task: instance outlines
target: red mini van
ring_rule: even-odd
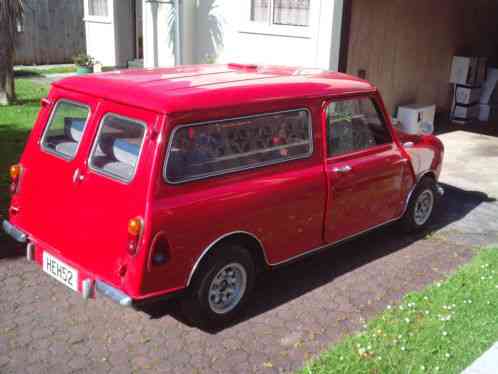
[[[87,298],[100,293],[124,305],[138,305],[146,301],[180,294],[185,305],[205,321],[222,322],[234,317],[247,299],[257,273],[327,247],[399,219],[406,228],[419,229],[428,224],[442,189],[437,185],[444,149],[437,137],[400,134],[394,130],[377,89],[366,82],[346,75],[316,70],[231,64],[123,71],[68,78],[53,84],[48,98],[42,100],[42,107],[19,164],[11,167],[12,197],[8,220],[3,222],[4,230],[20,242],[27,242],[27,258],[37,262],[51,276]]]

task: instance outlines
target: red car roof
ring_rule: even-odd
[[[198,65],[151,69],[133,69],[70,77],[53,84],[58,87],[104,98],[114,101],[165,113],[178,113],[188,111],[239,105],[253,102],[270,101],[278,99],[305,98],[339,95],[350,93],[372,92],[376,89],[370,83],[345,74],[328,72],[317,69],[308,69],[284,67],[228,64],[229,65]]]

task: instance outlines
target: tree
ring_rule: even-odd
[[[0,105],[7,105],[15,99],[15,86],[13,66],[14,62],[15,46],[18,25],[22,22],[24,11],[23,0],[0,0]]]

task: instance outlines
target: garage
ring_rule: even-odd
[[[437,109],[435,131],[438,133],[461,129],[498,135],[498,118],[484,123],[477,121],[471,121],[464,126],[450,123],[448,114],[452,111],[454,86],[449,83],[454,56],[474,56],[487,58],[487,67],[498,67],[498,2],[491,0],[468,1],[464,0],[441,0],[436,2],[431,0],[410,1],[406,0],[345,0],[342,27],[342,41],[340,53],[340,69],[354,75],[362,76],[374,83],[381,91],[389,112],[396,116],[398,106],[410,104],[435,104]]]

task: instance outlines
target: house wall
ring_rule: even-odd
[[[433,0],[352,0],[349,41],[347,51],[347,71],[356,76],[359,70],[366,70],[366,78],[378,86],[382,93],[389,110],[393,112],[398,105],[415,102],[420,103],[435,103],[439,110],[447,111],[450,106],[451,89],[448,83],[453,55],[474,55],[489,56],[493,62],[498,51],[498,3],[493,0],[470,1],[466,0],[438,0],[436,5]]]
[[[245,63],[295,65],[328,69],[336,69],[336,63],[332,55],[332,33],[334,17],[341,12],[334,4],[342,4],[342,0],[316,0],[312,2],[315,7],[311,12],[310,29],[308,35],[297,35],[289,28],[290,33],[277,31],[266,28],[259,28],[249,22],[250,14],[249,0],[205,0],[198,3],[196,11],[195,46],[194,58],[196,63],[207,62],[238,62]]]
[[[95,17],[88,16],[88,1],[84,0],[85,6],[85,23],[86,39],[87,53],[106,66],[115,66],[117,63],[116,48],[116,38],[114,20],[114,0],[109,0],[108,5],[109,7],[108,12],[109,16],[105,18]]]
[[[25,13],[22,32],[18,33],[18,43],[16,49],[15,63],[27,65],[36,64],[50,64],[71,62],[73,56],[81,51],[85,51],[85,33],[83,21],[83,3],[79,1],[51,0],[24,0]]]

